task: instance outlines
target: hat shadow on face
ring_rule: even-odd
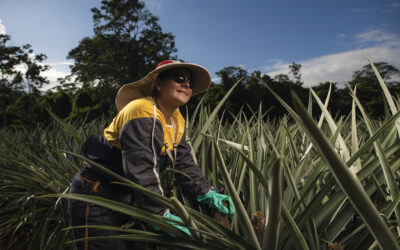
[[[160,63],[156,68],[141,79],[135,82],[129,83],[122,86],[119,90],[116,97],[115,101],[118,112],[131,101],[141,98],[149,96],[153,96],[154,85],[156,80],[160,73],[169,70],[176,68],[186,68],[190,73],[194,84],[192,91],[192,96],[199,94],[206,91],[211,84],[211,78],[210,74],[207,69],[200,65],[189,63],[185,63],[177,61],[168,61],[165,63]]]

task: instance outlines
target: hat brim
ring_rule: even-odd
[[[191,63],[186,63],[175,61],[171,63],[165,64],[158,67],[149,73],[144,77],[138,81],[126,84],[121,87],[118,92],[115,101],[118,112],[130,102],[137,99],[153,95],[153,92],[155,81],[160,73],[170,69],[177,68],[186,68],[190,71],[192,82],[193,80],[192,96],[199,94],[206,91],[210,87],[211,81],[211,77],[209,72],[203,66]]]

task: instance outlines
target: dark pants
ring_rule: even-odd
[[[114,185],[115,188],[110,188],[110,184],[104,185],[101,183],[96,193],[91,192],[92,184],[83,181],[77,173],[71,185],[70,193],[77,194],[91,194],[97,196],[115,200],[127,204],[131,204],[132,196],[126,192],[121,192],[122,187],[120,186]],[[131,222],[133,219],[128,216],[103,207],[92,204],[89,205],[89,214],[87,220],[87,225],[105,225],[119,227],[124,224]],[[85,225],[85,212],[87,203],[81,201],[69,199],[68,202],[68,210],[72,226],[78,226]],[[89,240],[88,245],[89,249],[103,250],[108,249],[128,250],[133,245],[133,241],[117,240]],[[121,232],[99,229],[88,228],[88,237],[99,236],[107,236],[125,234]],[[78,229],[73,229],[73,234],[75,239],[85,238],[85,228],[80,228]],[[84,241],[76,242],[76,246],[78,250],[84,249]]]

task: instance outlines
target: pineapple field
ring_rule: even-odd
[[[291,107],[270,89],[276,98],[287,111],[287,115],[278,119],[270,119],[267,112],[261,109],[254,111],[250,117],[243,113],[233,114],[224,113],[224,104],[235,87],[230,90],[213,111],[200,103],[194,113],[187,120],[187,140],[192,146],[192,153],[204,175],[212,181],[212,185],[231,196],[237,212],[232,221],[226,216],[201,206],[179,187],[171,185],[171,176],[176,170],[165,171],[162,175],[164,190],[170,190],[166,196],[161,196],[142,187],[83,157],[80,151],[81,145],[90,134],[101,133],[109,121],[100,118],[93,122],[64,121],[53,115],[54,121],[49,125],[34,128],[0,129],[0,249],[74,249],[67,211],[67,199],[76,199],[106,207],[131,216],[132,223],[118,227],[104,226],[100,228],[119,231],[120,235],[107,237],[132,240],[132,248],[141,249],[354,249],[400,249],[400,190],[400,128],[399,97],[392,97],[372,62],[381,89],[387,103],[383,118],[379,120],[370,119],[357,95],[357,88],[346,87],[353,100],[352,111],[347,116],[335,117],[329,112],[330,93],[323,101],[310,87],[309,102],[304,105],[293,91]],[[93,196],[69,194],[69,184],[85,160],[116,178],[120,185],[143,193],[168,208],[183,220],[183,225],[191,231],[191,237],[170,224],[167,219],[121,203]],[[320,113],[319,117],[311,116],[313,103],[318,106]],[[162,231],[150,231],[145,229],[146,224],[156,225]]]

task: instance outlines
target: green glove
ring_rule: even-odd
[[[189,230],[188,229],[188,228],[181,226],[173,222],[168,221],[168,223],[172,224],[174,226],[179,229],[183,231],[187,234],[191,236],[191,234]],[[168,212],[167,211],[164,215],[165,219],[166,218],[172,219],[177,221],[182,222],[182,219],[179,217],[172,214]]]
[[[200,204],[201,203],[208,205],[209,207],[217,209],[220,213],[224,214],[228,214],[231,220],[232,220],[235,213],[235,208],[232,201],[231,197],[223,194],[220,194],[210,189],[210,191],[206,194],[197,196],[197,200]],[[223,203],[223,201],[227,201],[229,204],[229,210]]]

